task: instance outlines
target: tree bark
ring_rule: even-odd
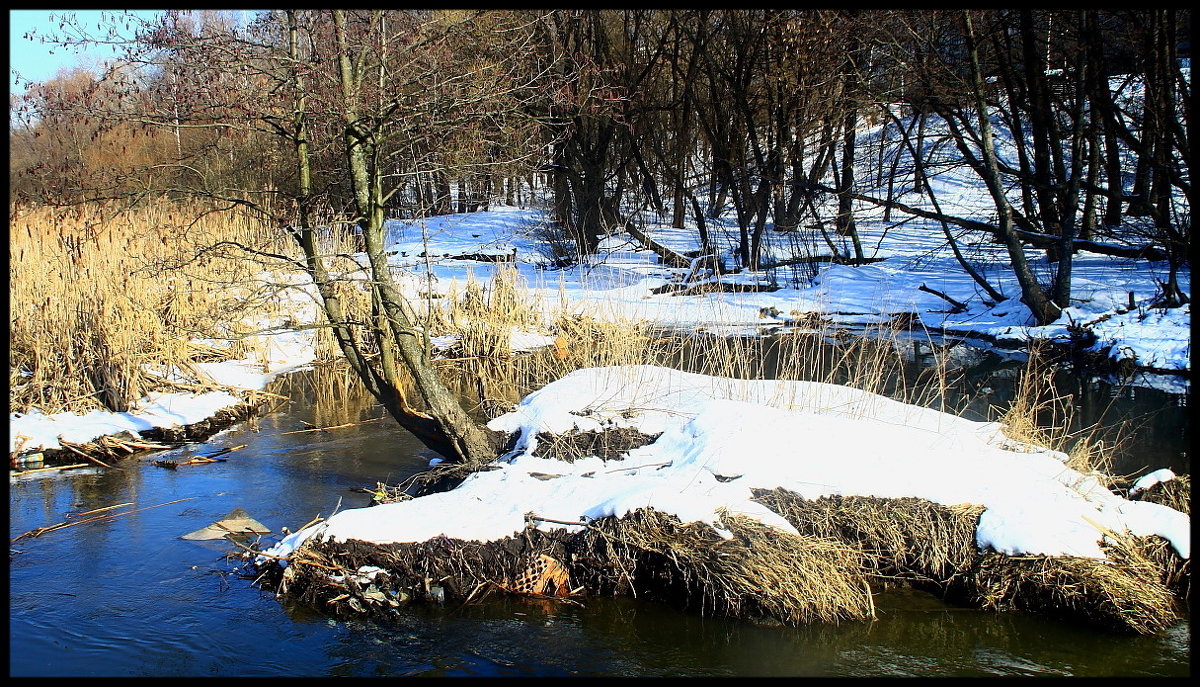
[[[365,126],[358,110],[362,74],[352,60],[353,50],[349,43],[345,11],[333,10],[338,52],[338,68],[343,134],[354,199],[369,261],[373,296],[383,320],[377,328],[381,346],[394,345],[399,363],[404,366],[427,408],[427,412],[419,411],[407,403],[392,365],[385,362],[382,372],[389,383],[381,400],[398,423],[439,454],[473,466],[481,466],[495,459],[497,446],[494,437],[464,411],[457,398],[441,381],[429,360],[421,337],[413,324],[408,305],[399,292],[385,254],[382,173],[373,157],[376,153],[373,131]]]

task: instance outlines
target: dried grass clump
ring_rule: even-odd
[[[803,533],[842,541],[862,549],[863,564],[873,580],[902,581],[991,610],[1021,610],[1072,617],[1118,631],[1151,634],[1162,630],[1175,620],[1173,591],[1185,598],[1190,590],[1190,566],[1160,537],[1137,540],[1112,533],[1106,538],[1108,561],[1073,557],[1013,556],[979,552],[975,543],[975,531],[982,506],[947,507],[914,498],[892,499],[838,495],[808,501],[787,490],[756,491],[755,499],[783,516]]]
[[[743,618],[766,617],[793,624],[867,618],[875,615],[871,594],[858,561],[861,554],[851,546],[819,537],[790,535],[752,519],[725,513],[720,521],[733,537],[726,539],[704,523],[682,523],[674,516],[645,508],[619,519],[607,518],[592,522],[589,530],[580,535],[586,543],[575,559],[588,564],[571,573],[589,589],[603,593],[645,596],[710,613]]]
[[[1155,565],[1161,572],[1160,581],[1178,598],[1190,602],[1190,558],[1186,559],[1181,557],[1170,542],[1162,537],[1153,536],[1133,538],[1137,552],[1141,556]]]
[[[898,581],[940,592],[988,610],[1021,610],[1076,619],[1122,633],[1155,634],[1176,622],[1174,589],[1189,590],[1187,561],[1175,560],[1176,568],[1165,567],[1161,559],[1174,555],[1160,538],[1137,540],[1112,534],[1106,541],[1107,560],[1071,557],[1013,556],[976,551],[974,529],[981,507],[949,508],[915,499],[839,497],[805,500],[783,489],[757,493],[756,499],[795,523],[802,534],[791,535],[753,519],[724,512],[718,523],[729,538],[705,523],[682,523],[677,517],[651,509],[586,522],[575,532],[528,529],[504,540],[482,543],[438,537],[421,543],[383,545],[312,540],[294,553],[289,568],[272,574],[280,592],[337,613],[388,611],[406,599],[473,601],[494,592],[540,596],[625,595],[668,603],[705,613],[746,619],[769,618],[793,625],[874,617],[870,579],[887,584]],[[384,571],[364,576],[364,565]]]
[[[901,580],[914,583],[931,583],[942,593],[969,571],[979,556],[975,542],[975,530],[983,507],[969,504],[949,507],[918,498],[889,499],[859,496],[828,496],[812,500],[782,489],[755,491],[755,500],[781,515],[800,531],[809,535],[834,539],[860,547],[864,556],[863,563],[873,579],[882,581]]]
[[[537,434],[537,448],[532,452],[534,456],[551,458],[570,463],[589,456],[595,456],[605,460],[619,460],[626,456],[630,450],[650,444],[657,439],[659,435],[647,435],[634,428],[624,427],[614,427],[603,431],[584,431],[574,430],[559,434],[543,432]]]
[[[643,323],[626,321],[608,321],[564,313],[555,320],[554,328],[563,341],[562,352],[547,363],[556,379],[581,368],[645,364],[658,360],[664,354],[664,347],[677,347],[679,343],[656,335],[649,326]]]
[[[1169,541],[1159,537],[1136,538],[1136,545],[1142,556],[1156,564],[1162,572],[1162,582],[1179,597],[1190,601],[1190,559],[1181,558]],[[1157,483],[1146,489],[1137,492],[1132,499],[1156,503],[1190,515],[1190,476],[1181,475],[1166,481]]]
[[[430,309],[429,326],[438,333],[458,336],[458,344],[454,355],[466,358],[498,358],[511,356],[513,352],[511,339],[514,328],[538,328],[541,324],[541,311],[517,270],[508,265],[497,269],[486,285],[470,274],[460,296],[457,284],[452,284],[442,306]]]
[[[1079,619],[1117,632],[1147,635],[1163,631],[1177,620],[1174,596],[1161,581],[1162,573],[1160,567],[1122,545],[1108,550],[1111,561],[1074,557],[985,555],[974,573],[976,603],[985,609],[998,611],[1021,610]]]
[[[1186,475],[1181,475],[1166,481],[1156,483],[1150,487],[1139,492],[1133,497],[1137,500],[1146,501],[1166,506],[1190,516],[1190,477]]]

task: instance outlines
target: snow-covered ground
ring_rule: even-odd
[[[980,237],[970,248],[974,262],[1011,299],[989,306],[980,290],[956,263],[940,230],[913,223],[889,228],[866,212],[859,226],[866,252],[880,262],[854,267],[821,262],[811,273],[796,274],[789,268],[730,276],[733,281],[772,282],[781,288],[771,292],[713,293],[691,296],[654,293],[656,288],[683,280],[689,271],[667,267],[626,235],[612,235],[581,265],[561,270],[550,268],[550,248],[538,228],[545,218],[536,210],[502,207],[492,211],[434,217],[417,223],[389,222],[389,252],[410,297],[451,292],[451,281],[463,285],[471,277],[485,284],[498,269],[515,268],[533,305],[546,311],[546,327],[513,331],[513,348],[532,348],[553,342],[552,314],[567,311],[619,322],[641,321],[667,327],[730,333],[771,331],[809,314],[823,315],[835,326],[857,326],[886,322],[898,314],[913,313],[930,332],[945,330],[1020,345],[1036,339],[1063,340],[1071,326],[1085,326],[1097,336],[1093,349],[1162,371],[1190,371],[1190,307],[1167,310],[1151,308],[1165,265],[1084,253],[1075,257],[1075,301],[1052,326],[1034,327],[1029,311],[1020,301],[1002,247]],[[240,400],[236,389],[261,389],[273,376],[308,364],[314,356],[312,329],[260,335],[267,353],[244,360],[197,366],[229,390],[198,395],[163,393],[146,397],[139,410],[126,413],[44,414],[37,411],[10,417],[10,453],[58,447],[57,437],[78,443],[116,432],[194,423]],[[655,240],[681,251],[695,250],[695,231],[649,226],[645,229]],[[316,312],[311,294],[299,288],[282,292],[295,322],[312,322]],[[1177,393],[1190,391],[1186,375],[1152,375],[1163,388]],[[968,305],[964,311],[950,314],[947,300],[918,288],[923,285]],[[459,259],[459,255],[512,255],[513,262]],[[1190,269],[1179,275],[1184,290],[1190,293]],[[768,243],[768,254],[784,248]],[[1040,251],[1030,251],[1030,259],[1037,263]]]
[[[1189,555],[1190,518],[1160,505],[1124,500],[1063,463],[1065,456],[1037,447],[1014,445],[995,424],[978,423],[843,387],[804,382],[738,381],[637,366],[581,370],[528,396],[515,411],[492,421],[492,428],[521,433],[518,449],[452,491],[394,504],[343,511],[320,525],[284,539],[272,553],[282,555],[311,534],[374,541],[418,541],[437,535],[484,540],[507,536],[525,527],[525,513],[567,523],[652,506],[688,521],[716,522],[720,509],[744,513],[790,532],[788,523],[750,500],[750,488],[782,487],[813,498],[826,494],[918,497],[949,505],[968,503],[986,506],[977,534],[978,545],[999,551],[1100,556],[1101,528],[1164,536],[1185,556]],[[951,257],[940,232],[909,225],[884,231],[880,223],[861,222],[864,243],[877,262],[860,268],[826,263],[801,278],[785,273],[740,274],[735,279],[777,282],[777,291],[679,296],[653,293],[657,287],[683,279],[686,270],[668,268],[624,235],[606,238],[602,253],[573,268],[551,269],[534,210],[502,209],[389,225],[392,259],[410,296],[448,293],[454,280],[483,282],[504,265],[516,268],[533,303],[547,313],[546,327],[514,332],[514,344],[544,345],[553,339],[550,314],[564,310],[600,318],[715,331],[762,331],[815,312],[843,326],[885,321],[897,313],[914,313],[929,330],[944,328],[1010,341],[1061,338],[1072,324],[1092,327],[1100,348],[1163,370],[1190,370],[1190,315],[1188,307],[1167,311],[1151,308],[1162,265],[1081,253],[1075,263],[1077,302],[1052,326],[1034,327],[1028,310],[1019,302],[1000,247],[985,241],[971,247],[990,280],[1014,298],[991,306]],[[192,396],[164,394],[149,398],[138,413],[81,416],[29,414],[10,418],[11,450],[54,446],[58,435],[73,441],[150,425],[187,424],[239,399],[229,391]],[[588,457],[570,464],[533,456],[537,431],[597,430],[618,425],[662,436],[618,464]],[[314,354],[308,333],[273,334],[267,357],[206,367],[213,379],[232,388],[259,389],[271,376],[307,364]],[[649,227],[654,239],[682,250],[692,249],[690,232]],[[947,300],[919,289],[922,284],[967,304],[965,311],[950,315]],[[485,253],[515,256],[511,264],[455,257]],[[297,289],[295,306],[312,309],[311,299]],[[1190,272],[1181,281],[1190,292]]]
[[[533,296],[549,310],[566,303],[576,312],[619,321],[644,321],[664,326],[732,332],[783,326],[805,314],[821,314],[835,325],[851,326],[886,322],[898,314],[916,313],[924,327],[1022,347],[1035,339],[1067,341],[1072,327],[1084,327],[1097,335],[1091,350],[1153,370],[1190,371],[1190,306],[1166,310],[1151,307],[1166,272],[1166,264],[1080,252],[1073,261],[1073,302],[1052,325],[1036,326],[1029,310],[1022,302],[1004,247],[978,235],[969,248],[973,263],[1009,299],[990,306],[983,292],[956,262],[940,229],[911,222],[902,229],[864,220],[858,223],[867,256],[881,261],[856,267],[822,262],[813,275],[795,275],[791,268],[733,275],[727,281],[773,283],[781,288],[773,292],[723,293],[688,296],[654,293],[654,288],[683,279],[689,271],[664,267],[652,253],[639,247],[626,234],[609,237],[585,265],[560,270],[548,269],[548,247],[535,228],[542,219],[537,211],[502,208],[492,212],[439,216],[415,224],[391,222],[394,263],[410,268],[413,295],[429,290],[446,293],[450,279],[465,280],[468,272],[484,282],[497,268],[496,263],[446,259],[442,256],[486,254],[509,255],[516,251],[516,268]],[[696,231],[649,226],[645,231],[655,240],[681,252],[696,250]],[[1042,252],[1030,249],[1027,257],[1047,275],[1049,267]],[[948,300],[919,288],[924,285],[968,306],[954,314]],[[1182,289],[1190,294],[1190,268],[1180,275]],[[782,254],[786,236],[772,235],[779,246],[770,248]]]
[[[842,387],[812,383],[726,380],[648,366],[579,371],[528,396],[517,410],[490,423],[493,429],[522,433],[516,451],[496,462],[499,469],[474,475],[456,490],[400,503],[340,512],[326,523],[286,538],[270,553],[284,555],[310,535],[386,542],[421,541],[440,534],[470,540],[493,540],[523,529],[527,512],[561,523],[624,513],[651,506],[689,521],[716,523],[720,509],[747,514],[790,532],[788,523],[750,499],[750,488],[784,487],[811,499],[827,494],[919,497],[947,505],[967,503],[987,506],[976,533],[979,546],[1002,552],[1101,557],[1102,528],[1164,536],[1185,556],[1189,556],[1190,519],[1163,506],[1120,499],[1094,479],[1066,467],[1063,454],[1006,441],[998,425],[970,421]],[[865,241],[882,261],[860,267],[825,264],[808,283],[785,284],[776,292],[688,296],[656,295],[653,289],[683,277],[685,271],[665,268],[649,253],[619,235],[604,241],[604,252],[579,268],[547,269],[533,211],[508,210],[438,217],[417,225],[392,223],[397,263],[405,265],[412,293],[449,291],[449,283],[471,275],[484,282],[499,268],[495,263],[444,258],[467,254],[510,254],[535,303],[598,317],[718,331],[761,331],[811,312],[845,325],[885,321],[896,313],[915,313],[930,330],[942,328],[1017,343],[1066,337],[1068,325],[1090,326],[1097,336],[1096,348],[1162,370],[1190,370],[1189,308],[1166,311],[1148,308],[1163,266],[1084,253],[1076,258],[1076,303],[1052,326],[1034,327],[1029,311],[1015,298],[991,307],[954,262],[939,232],[862,229]],[[533,456],[538,431],[598,430],[629,426],[660,437],[618,464],[591,457],[570,464]],[[991,278],[1007,294],[1016,294],[999,248],[985,242],[973,247]],[[687,232],[659,228],[653,238],[682,250],[693,249]],[[946,300],[918,289],[923,284],[969,305],[964,312],[949,314]],[[539,520],[541,528],[564,526]],[[762,273],[741,279],[771,279]]]

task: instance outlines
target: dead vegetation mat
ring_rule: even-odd
[[[1150,487],[1137,493],[1134,499],[1160,504],[1190,515],[1190,476],[1180,475],[1169,480],[1156,483]]]
[[[630,450],[653,443],[659,435],[648,435],[630,427],[614,427],[599,431],[590,430],[586,431],[574,430],[559,434],[541,432],[537,434],[537,446],[532,455],[540,457],[550,457],[570,463],[585,457],[596,456],[606,461],[624,459]]]
[[[884,584],[904,583],[933,592],[948,600],[997,611],[1021,610],[1077,620],[1113,631],[1137,634],[1156,634],[1177,620],[1176,605],[1190,593],[1190,562],[1180,558],[1168,542],[1160,537],[1132,538],[1109,533],[1104,547],[1109,560],[1059,556],[1012,556],[978,551],[974,533],[983,507],[968,504],[950,507],[915,498],[886,499],[856,496],[831,496],[809,501],[792,492],[778,489],[756,491],[756,499],[788,520],[799,531],[859,544],[863,552],[863,563],[873,581]]]
[[[1190,567],[1163,563],[1176,554],[1162,538],[1109,538],[1108,561],[1072,557],[1012,556],[977,551],[974,533],[982,507],[971,505],[948,507],[915,498],[828,497],[812,500],[782,489],[756,491],[755,499],[787,519],[800,532],[797,536],[733,513],[722,513],[717,529],[703,523],[683,523],[673,516],[649,508],[547,532],[530,526],[513,537],[485,543],[439,537],[422,543],[381,544],[311,540],[294,553],[288,566],[266,568],[262,580],[297,600],[335,614],[387,613],[409,599],[468,604],[494,593],[572,599],[584,596],[629,596],[666,603],[705,614],[750,619],[773,619],[790,625],[873,618],[872,588],[900,585],[922,588],[954,602],[997,611],[1026,611],[1057,616],[1124,633],[1154,634],[1174,623],[1180,594],[1190,589]],[[367,565],[387,571],[368,576],[358,572]]]

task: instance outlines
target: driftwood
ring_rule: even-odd
[[[33,468],[16,472],[11,472],[9,476],[18,477],[31,474],[53,471],[59,471],[83,467],[87,467],[90,463],[77,463],[65,465],[37,468]]]
[[[246,444],[233,447],[229,447],[204,456],[197,456],[185,461],[178,462],[161,460],[159,461],[153,461],[153,465],[169,469],[175,469],[180,466],[225,462],[228,460],[219,457],[246,447]]]
[[[340,425],[320,427],[315,427],[299,430],[295,430],[281,433],[275,436],[281,436],[302,433],[338,429],[356,426],[380,420],[381,418],[372,418],[361,422],[340,424]],[[447,359],[438,359],[441,360],[449,360]]]
[[[830,262],[836,264],[852,265],[867,264],[883,261],[887,258],[865,257],[860,260],[850,257],[827,255],[810,255],[806,256],[798,256],[759,265],[761,270],[772,269],[798,264],[807,264],[823,262]]]
[[[36,528],[20,535],[10,540],[10,545],[26,537],[38,537],[46,533],[82,524],[110,519],[194,499],[196,497],[188,497],[155,505],[107,515],[97,516],[72,522],[66,521],[52,525]],[[76,515],[88,515],[131,505],[133,503],[125,503],[84,512]]]

